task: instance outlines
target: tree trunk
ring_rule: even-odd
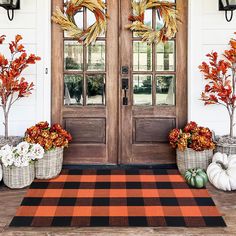
[[[9,138],[8,123],[8,115],[9,113],[5,110],[7,109],[3,107],[4,116],[4,120],[5,132],[5,139],[8,139]]]
[[[231,116],[230,114],[230,137],[233,138],[234,136],[234,110]]]

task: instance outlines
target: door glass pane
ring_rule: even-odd
[[[89,27],[95,23],[96,21],[96,19],[94,13],[92,12],[88,9],[87,10],[87,27]]]
[[[137,42],[133,42],[133,70],[136,71],[151,71],[152,69],[152,47],[146,43],[135,41]]]
[[[64,75],[64,104],[67,105],[82,105],[83,103],[83,76],[81,75]]]
[[[64,66],[65,70],[75,70],[82,71],[83,67],[83,47],[76,41],[65,41],[64,44]]]
[[[152,105],[152,76],[150,75],[134,75],[133,78],[133,101],[134,105]]]
[[[156,97],[157,105],[175,105],[175,76],[173,75],[159,75],[157,76],[156,77]]]
[[[79,28],[83,29],[84,25],[83,19],[83,15],[84,9],[82,9],[74,15],[74,20],[76,24]],[[64,36],[66,37],[70,37],[70,35],[66,32],[68,31],[64,31]],[[65,3],[69,1],[67,0],[64,1]],[[63,9],[66,10],[66,8]]]
[[[152,9],[147,9],[149,10],[145,10],[144,17],[144,21],[145,25],[150,26],[152,29]],[[133,33],[133,37],[139,37],[138,33],[134,32]]]
[[[87,69],[90,71],[105,71],[105,42],[103,41],[98,41],[93,45],[88,46],[87,51]]]
[[[105,75],[90,75],[88,76],[87,77],[87,105],[105,105]]]
[[[94,13],[88,9],[87,10],[87,28],[91,26],[96,22],[96,18]],[[105,34],[100,34],[99,37],[105,37]]]
[[[157,10],[156,13],[156,30],[161,30],[164,26],[164,21],[162,17],[161,16],[160,12]]]
[[[164,44],[162,43],[157,44],[156,49],[156,70],[159,71],[175,71],[175,42],[173,41],[169,41]]]
[[[82,9],[84,8],[80,9],[80,11],[79,11],[74,15],[74,19],[75,23],[79,28],[83,29],[83,15],[84,9]]]

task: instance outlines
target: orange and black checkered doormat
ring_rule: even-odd
[[[146,169],[82,170],[65,169],[60,176],[52,180],[37,180],[33,182],[10,225],[14,227],[95,227],[101,226],[118,227],[158,227],[162,226],[179,227],[222,227],[226,226],[213,201],[206,189],[194,189],[189,187],[176,169]]]

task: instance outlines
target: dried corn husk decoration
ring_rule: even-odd
[[[107,26],[107,20],[108,16],[106,14],[106,5],[100,0],[70,0],[65,3],[65,9],[63,12],[58,6],[53,14],[52,19],[55,23],[60,25],[62,29],[66,31],[70,37],[77,38],[79,42],[83,42],[87,46],[95,42],[98,37],[106,32]],[[96,22],[85,30],[78,27],[75,22],[74,17],[83,7],[88,9],[95,14]]]
[[[141,37],[143,41],[149,43],[147,44],[158,43],[163,42],[164,43],[168,40],[174,38],[178,30],[177,25],[178,21],[180,21],[178,14],[178,10],[176,8],[176,4],[165,1],[153,0],[142,0],[138,1],[133,1],[132,4],[133,10],[133,14],[129,16],[129,20],[133,23],[127,26],[127,28],[135,32],[137,36]],[[155,30],[149,26],[144,23],[144,14],[147,9],[153,9],[153,8],[157,10],[159,15],[163,19],[164,25],[160,30]]]

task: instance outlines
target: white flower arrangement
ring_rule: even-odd
[[[11,147],[13,146],[6,145],[0,149],[0,159],[2,163],[5,167],[9,167],[13,166],[18,167],[25,167],[29,165],[31,161],[36,161],[34,160],[42,159],[44,155],[44,149],[38,144],[30,144],[26,142],[21,142],[15,147]]]

